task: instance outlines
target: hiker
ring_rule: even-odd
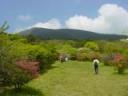
[[[68,61],[68,57],[66,55],[65,59],[66,63]]]
[[[98,74],[99,66],[99,60],[95,58],[94,57],[93,64],[95,72],[95,74]]]
[[[60,54],[59,59],[61,63],[65,62],[65,55],[61,55]]]
[[[59,58],[61,63],[65,62],[64,61],[62,54]]]

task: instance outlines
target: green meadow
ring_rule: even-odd
[[[117,74],[114,70],[114,67],[109,66],[105,66],[102,64],[100,64],[99,74],[98,75],[94,74],[93,69],[92,63],[90,62],[85,62],[71,61],[70,61],[62,63],[58,62],[52,65],[51,69],[46,72],[42,75],[41,74],[38,78],[31,81],[27,84],[26,84],[24,89],[19,92],[15,92],[14,90],[8,90],[4,92],[2,96],[128,96],[128,79],[127,72],[124,73],[126,74],[121,75]]]

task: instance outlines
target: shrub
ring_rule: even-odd
[[[14,46],[15,44],[14,42],[10,41],[11,40],[7,37],[9,36],[5,36],[1,35],[0,42],[0,75],[2,82],[2,84],[8,86],[12,86],[14,85],[17,90],[17,88],[19,89],[26,83],[32,79],[30,74],[27,74],[29,73],[25,71],[20,68],[18,68],[16,64],[16,60],[20,57],[22,57],[22,55],[18,53],[20,53],[20,50],[16,50],[14,49],[18,47]]]
[[[88,61],[92,61],[94,57],[99,58],[100,58],[100,53],[98,52],[93,51],[87,48],[80,48],[79,50],[78,48],[77,57],[76,56],[77,60],[83,61],[88,60]]]
[[[68,54],[70,59],[73,60],[77,59],[76,58],[77,53],[77,49],[72,46],[68,44],[63,44],[65,45],[60,45],[62,46],[57,48],[58,55],[62,54]],[[58,57],[59,57],[60,56],[58,56]]]
[[[30,48],[32,49],[29,49],[28,53],[29,59],[33,59],[39,61],[40,63],[40,68],[42,69],[46,69],[50,67],[52,63],[53,64],[55,61],[57,56],[56,55],[56,51],[53,49],[47,49],[42,46],[36,45],[35,45]]]
[[[85,46],[86,47],[94,51],[99,51],[99,47],[97,43],[90,41],[86,43]]]
[[[11,73],[12,74],[9,74],[10,79],[9,83],[11,84],[9,85],[14,85],[15,89],[19,90],[23,87],[21,86],[25,86],[23,85],[27,83],[34,78],[33,77],[33,76],[28,73],[28,72],[23,70],[19,68],[16,68],[12,70]]]
[[[7,62],[9,63],[5,63],[5,64],[2,68],[1,75],[0,73],[1,77],[2,79],[3,77],[3,82],[2,80],[3,85],[9,86],[13,86],[14,84],[15,88],[16,89],[21,89],[24,84],[28,82],[32,79],[33,79],[33,75],[32,75],[28,72],[27,71],[22,69],[22,68],[17,66],[15,62],[17,62],[15,60],[11,58],[12,59]]]
[[[76,59],[79,61],[85,61],[86,59],[87,54],[85,53],[77,53],[77,55]]]
[[[118,53],[119,54],[115,54],[114,59],[114,64],[119,74],[120,74],[124,72],[126,66],[125,65],[125,59],[122,54]]]
[[[27,60],[23,59],[25,60],[18,60],[17,62],[17,66],[24,71],[30,74],[32,77],[33,78],[37,77],[39,74],[40,70],[39,66],[40,68],[39,62],[32,60]]]
[[[103,64],[108,66],[109,64],[110,66],[113,65],[114,61],[113,62],[114,58],[114,54],[102,54],[102,61],[105,63]]]

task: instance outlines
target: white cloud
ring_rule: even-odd
[[[128,11],[121,7],[115,4],[104,4],[106,5],[102,5],[98,11],[99,12],[98,16],[94,18],[90,18],[86,16],[80,15],[76,15],[72,17],[69,18],[65,23],[68,29],[69,28],[84,30],[87,30],[101,33],[105,33],[114,34],[112,33],[121,34],[127,34],[128,36],[128,30],[126,33],[126,31],[128,28]]]
[[[128,11],[122,7],[121,7],[116,4],[105,4],[103,5],[99,8],[97,17],[93,18],[88,17],[83,15],[76,15],[72,17],[71,17],[67,20],[65,22],[64,26],[62,26],[58,19],[56,19],[54,18],[46,22],[39,22],[27,28],[28,29],[34,27],[44,28],[53,29],[67,28],[72,29],[76,29],[92,31],[101,33],[116,34],[121,34],[128,35]],[[19,16],[19,19],[26,21],[26,20],[30,20],[31,18],[32,17],[27,15],[25,16]],[[77,0],[75,1],[79,1],[81,0]]]
[[[42,28],[55,29],[60,29],[61,28],[61,24],[60,24],[59,20],[55,19],[52,19],[46,22],[40,22],[34,25],[29,27],[30,28],[35,27]]]
[[[28,15],[19,15],[17,18],[22,21],[28,21],[32,19],[32,16]]]

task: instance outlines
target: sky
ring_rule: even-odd
[[[16,32],[34,27],[48,28],[51,29],[59,29],[63,28],[76,29],[92,31],[100,33],[117,34],[121,34],[128,35],[128,0],[0,0],[0,25],[2,25],[4,21],[8,21],[10,28],[7,30],[10,32]]]

